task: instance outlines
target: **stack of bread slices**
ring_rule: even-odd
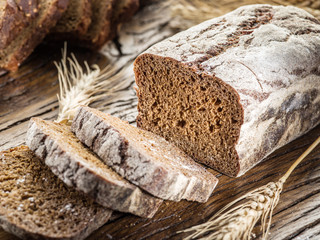
[[[196,163],[182,151],[162,138],[152,133],[135,127],[117,118],[88,107],[80,107],[71,125],[43,120],[39,118],[31,118],[26,138],[27,146],[21,146],[0,153],[0,182],[1,188],[0,219],[0,226],[6,230],[24,239],[36,238],[45,239],[83,239],[108,221],[113,210],[129,213],[142,217],[152,218],[164,200],[180,201],[182,198],[191,201],[206,202],[210,196],[218,181],[215,176],[200,165]]]
[[[102,47],[104,43],[114,38],[119,27],[123,22],[128,21],[139,8],[139,0],[18,0],[9,1],[1,0],[0,5],[0,68],[6,69],[12,71],[16,71],[21,63],[25,60],[47,35],[49,40],[68,40],[74,44],[96,50]]]

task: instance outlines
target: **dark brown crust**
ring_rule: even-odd
[[[51,7],[48,14],[40,24],[34,29],[32,33],[19,48],[15,50],[15,52],[11,55],[10,59],[5,66],[1,66],[1,67],[11,71],[16,71],[21,63],[31,54],[36,46],[41,43],[41,42],[46,35],[61,17],[63,12],[66,10],[69,0],[57,0]]]
[[[78,45],[94,50],[98,50],[99,49],[108,41],[114,38],[115,36],[116,35],[112,33],[112,12],[116,3],[117,0],[108,0],[104,2],[107,6],[107,9],[105,15],[100,17],[102,17],[102,19],[98,21],[103,21],[103,26],[97,31],[93,34],[90,31],[94,24],[98,24],[96,22],[92,21],[90,26],[86,35],[80,38],[79,37]],[[92,4],[93,10],[94,8],[94,4],[98,3],[93,1]]]
[[[2,16],[0,24],[0,49],[2,49],[9,45],[12,40],[17,36],[22,29],[28,26],[33,19],[37,16],[38,12],[38,0],[24,1],[11,1],[7,0],[5,6],[2,10]]]
[[[115,38],[122,23],[129,21],[139,8],[139,1],[137,0],[119,0],[118,2],[117,0],[112,14],[111,29],[110,31],[111,39]]]
[[[139,8],[139,0],[123,0],[121,1],[119,1],[115,8],[115,19],[116,24],[122,23],[130,20],[132,16],[136,13]],[[121,6],[122,1],[123,3]]]
[[[109,7],[104,17],[105,23],[99,33],[94,36],[90,36],[88,35],[80,38],[81,40],[77,42],[75,40],[74,42],[79,45],[85,47],[95,50],[100,49],[106,42],[111,40],[115,38],[117,34],[118,29],[121,23],[129,20],[135,13],[139,8],[139,0],[108,0]]]
[[[91,23],[92,9],[91,4],[91,0],[84,0],[82,5],[83,5],[82,11],[80,12],[81,16],[79,16],[79,19],[73,31],[65,32],[61,31],[55,27],[52,30],[52,31],[48,37],[48,39],[55,40],[66,41],[64,40],[73,41],[76,43],[77,40],[85,35]],[[62,22],[63,18],[56,24],[59,25],[67,24],[64,22]]]

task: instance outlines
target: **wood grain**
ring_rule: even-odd
[[[177,232],[199,223],[203,223],[223,206],[245,193],[269,182],[278,180],[294,161],[320,134],[320,125],[310,132],[273,153],[269,158],[241,177],[236,179],[227,177],[216,172],[212,171],[219,179],[219,184],[207,203],[201,204],[187,201],[175,202],[165,201],[153,219],[145,219],[126,214],[120,214],[90,236],[88,240],[109,239],[182,239],[186,234],[178,234]],[[53,46],[43,45],[38,47],[29,59],[21,67],[17,73],[0,72],[0,151],[24,143],[25,132],[30,118],[36,116],[53,121],[57,117],[58,109],[58,102],[56,96],[58,89],[57,72],[52,62],[59,60],[61,56],[60,50],[62,46]],[[170,26],[170,15],[164,14],[160,7],[150,6],[145,9],[136,16],[131,23],[124,26],[118,40],[121,46],[122,53],[120,54],[113,43],[107,44],[101,53],[94,53],[87,50],[76,48],[68,50],[75,53],[81,63],[84,59],[91,63],[96,63],[103,68],[109,61],[121,69],[125,68],[129,71],[127,84],[119,91],[116,97],[104,105],[106,111],[134,124],[137,112],[136,108],[137,100],[133,89],[134,83],[133,72],[130,73],[132,61],[138,54],[154,43],[174,33]],[[320,147],[317,147],[298,167],[293,173],[284,186],[284,190],[274,214],[269,239],[320,239]],[[12,235],[0,230],[0,240],[18,239]],[[258,225],[255,230],[257,240],[260,236]]]

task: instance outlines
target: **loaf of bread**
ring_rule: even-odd
[[[160,135],[182,149],[196,160],[230,176],[240,176],[278,148],[300,136],[320,123],[320,22],[305,11],[291,6],[248,5],[218,18],[207,21],[156,44],[136,59],[134,68],[137,86],[138,108],[137,126]]]
[[[82,194],[68,187],[51,172],[49,168],[42,163],[27,146],[20,146],[0,153],[0,226],[5,230],[14,234],[23,239],[71,239],[78,240],[85,239],[92,232],[100,227],[107,222],[111,215],[112,211],[101,206]]]
[[[79,139],[91,149],[109,166],[122,176],[136,185],[155,196],[164,199],[176,201],[183,199],[194,201],[205,202],[210,196],[218,181],[213,174],[209,173],[205,168],[196,163],[179,149],[162,138],[156,135],[133,126],[117,118],[88,107],[80,107],[74,118],[71,129]]]
[[[21,0],[19,1],[0,1],[0,68],[12,71],[16,71],[21,63],[29,56],[37,45],[40,44],[47,34],[50,33],[47,40],[55,40],[64,41],[68,40],[73,44],[93,49],[100,49],[106,42],[115,38],[120,24],[130,19],[139,7],[139,0],[38,0]]]
[[[123,212],[128,212],[143,217],[152,217],[155,213],[161,204],[162,200],[155,198],[141,190],[121,177],[115,172],[108,167],[95,155],[88,149],[81,144],[71,131],[69,126],[62,124],[45,121],[39,118],[31,118],[26,140],[30,149],[34,151],[35,155],[42,159],[45,163],[52,171],[56,175],[69,186],[71,186],[80,191],[85,193],[90,196],[98,203],[106,207]]]
[[[55,25],[62,15],[62,13],[67,9],[68,0],[44,0],[40,1],[32,0],[22,0],[20,1],[2,1],[3,6],[0,9],[1,22],[0,37],[0,67],[12,71],[17,70],[21,62],[27,58],[38,44],[42,42],[43,39],[50,30]]]
[[[61,18],[57,23],[55,27],[51,31],[51,36],[54,36],[54,38],[63,39],[65,40],[69,38],[76,39],[79,37],[85,35],[91,23],[92,10],[91,7],[91,0],[69,0],[68,8],[64,13]]]

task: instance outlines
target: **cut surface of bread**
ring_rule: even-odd
[[[67,39],[70,35],[74,38],[84,35],[86,33],[91,22],[91,17],[92,13],[91,6],[91,0],[69,0],[68,8],[64,13],[61,18],[57,23],[55,27],[50,31],[56,34],[60,33],[61,38]]]
[[[75,187],[76,189],[85,193],[92,197],[95,201],[106,207],[123,212],[127,212],[144,217],[152,217],[155,213],[163,201],[156,198],[142,191],[137,187],[121,177],[104,163],[94,154],[79,141],[71,131],[69,126],[66,125],[43,120],[39,118],[31,118],[26,141],[30,149],[34,151],[37,156],[44,160],[45,164],[63,181],[69,186]]]
[[[26,25],[22,24],[18,19],[13,19],[11,24],[17,25],[12,29],[21,29],[15,33],[17,34],[11,34],[9,38],[11,39],[10,43],[6,44],[1,48],[0,55],[0,67],[9,70],[13,71],[17,70],[18,66],[29,56],[34,49],[43,39],[50,30],[55,25],[62,15],[62,13],[67,9],[68,0],[42,0],[32,9],[36,9],[36,15],[28,21]],[[32,1],[21,1],[21,3],[24,2],[32,3]],[[29,14],[25,15],[28,16]]]
[[[0,153],[0,225],[3,229],[16,235],[21,238],[26,239],[84,239],[92,232],[107,222],[111,215],[112,211],[101,206],[82,194],[67,186],[51,172],[49,168],[42,163],[27,146],[20,146]]]
[[[238,176],[243,174],[275,150],[305,133],[320,123],[320,76],[319,72],[320,56],[320,22],[305,11],[291,6],[248,5],[218,18],[207,21],[156,44],[136,59],[134,68],[137,86],[138,108],[137,126],[160,135],[178,146],[196,160],[230,176]]]
[[[209,173],[205,168],[196,163],[179,149],[162,138],[154,134],[132,126],[122,120],[88,107],[80,107],[73,121],[71,128],[78,138],[98,155],[105,163],[111,167],[123,177],[155,196],[165,199],[177,201],[184,199],[195,201],[204,202],[209,198],[218,181],[213,174]]]

